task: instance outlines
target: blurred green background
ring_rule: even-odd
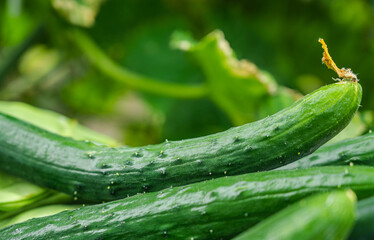
[[[122,144],[133,146],[157,143],[167,139],[174,140],[198,136],[221,131],[230,127],[257,120],[288,106],[300,97],[323,85],[331,83],[336,74],[321,64],[322,50],[317,38],[324,38],[329,47],[330,53],[339,67],[349,67],[357,73],[364,90],[361,113],[350,133],[352,137],[370,129],[372,125],[374,100],[370,93],[374,88],[371,71],[374,67],[374,1],[354,0],[235,1],[191,0],[136,1],[132,0],[32,0],[8,0],[0,2],[0,100],[24,102],[40,108],[52,110],[77,120],[84,125],[110,136]]]

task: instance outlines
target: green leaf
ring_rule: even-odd
[[[50,190],[44,189],[33,184],[24,181],[18,178],[13,177],[2,173],[0,173],[0,211],[4,211],[6,212],[15,210],[23,207],[29,204],[44,198],[51,195],[52,193]]]
[[[119,144],[117,141],[103,134],[96,132],[78,124],[76,120],[68,118],[62,115],[52,111],[40,109],[21,102],[8,102],[0,101],[0,112],[10,115],[57,134],[64,136],[68,136],[78,140],[89,140],[111,146],[118,146]]]
[[[297,100],[303,96],[299,93],[291,89],[281,86],[279,86],[276,93],[263,99],[257,111],[257,119],[261,119],[273,114],[274,114],[287,107],[291,105]]]
[[[232,127],[230,120],[216,105],[207,99],[197,99],[195,100],[184,100],[174,101],[166,116],[164,125],[162,129],[163,131],[162,139],[177,140],[192,138],[220,132]]]
[[[171,46],[189,52],[194,56],[204,72],[208,86],[211,99],[222,109],[228,114],[234,124],[239,125],[256,120],[257,118],[257,109],[261,109],[261,105],[266,98],[277,96],[278,88],[277,84],[271,75],[257,68],[257,66],[250,62],[245,60],[238,60],[235,55],[229,44],[225,39],[223,34],[220,30],[215,30],[198,42],[194,41],[189,34],[181,32],[175,32],[172,37]]]
[[[18,223],[23,222],[27,220],[33,218],[37,218],[52,215],[63,211],[76,209],[77,208],[81,206],[77,205],[63,205],[57,204],[59,205],[53,205],[40,207],[23,212],[14,217],[1,221],[0,222],[0,228],[1,228]]]
[[[192,64],[183,52],[170,48],[169,41],[172,33],[174,29],[186,26],[185,22],[178,19],[172,19],[166,18],[155,22],[151,22],[132,32],[126,44],[127,52],[121,62],[123,65],[136,72],[152,78],[158,79],[162,82],[188,84],[202,83],[204,78],[198,67]],[[164,113],[168,111],[173,103],[173,99],[167,98],[153,94],[142,94],[149,105],[157,111]]]
[[[73,80],[66,85],[62,90],[62,98],[67,105],[76,111],[80,113],[95,115],[103,115],[112,113],[116,103],[117,103],[118,99],[126,93],[127,89],[126,87],[114,81],[111,81],[104,76],[99,72],[94,69],[92,69],[85,74],[85,75]]]

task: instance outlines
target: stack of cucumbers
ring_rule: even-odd
[[[290,107],[259,121],[232,128],[223,132],[198,138],[179,141],[166,141],[160,144],[141,147],[109,147],[88,141],[80,141],[58,135],[3,113],[0,114],[0,170],[46,188],[52,189],[73,196],[76,201],[85,203],[81,207],[44,217],[32,219],[0,229],[0,239],[186,239],[190,240],[207,239],[312,239],[373,239],[374,219],[374,167],[374,135],[370,134],[319,148],[346,127],[355,114],[361,102],[362,90],[356,79],[343,78],[340,82],[325,86],[302,98]]]

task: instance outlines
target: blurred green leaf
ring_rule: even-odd
[[[161,132],[160,124],[156,125],[155,124],[154,122],[150,121],[144,121],[142,122],[134,122],[127,124],[124,130],[125,140],[124,140],[127,145],[132,146],[142,146],[150,144],[154,144],[159,143],[160,139]]]
[[[276,82],[270,74],[257,68],[257,66],[245,60],[238,60],[221,31],[216,30],[204,37],[200,42],[193,41],[189,34],[179,32],[175,32],[171,41],[171,46],[190,52],[195,56],[205,75],[208,83],[209,93],[212,100],[222,109],[226,112],[235,125],[239,125],[257,120],[262,115],[266,113],[269,115],[281,109],[290,105],[295,99],[293,94],[288,94],[289,91],[279,90]],[[271,109],[267,109],[267,105],[272,105]],[[281,99],[286,101],[277,101]],[[266,101],[269,97],[271,99]]]
[[[51,0],[52,4],[56,11],[68,21],[73,24],[84,27],[90,27],[94,25],[96,16],[100,8],[100,6],[105,0]]]
[[[296,100],[302,97],[303,96],[299,93],[291,89],[281,86],[280,86],[275,94],[272,95],[263,99],[263,100],[257,111],[257,119],[261,119],[273,114],[274,114],[287,107],[292,105]]]
[[[190,35],[178,33],[174,34],[171,42],[172,46],[176,47],[182,50],[191,52],[195,56],[206,76],[206,80],[209,84],[209,92],[213,101],[226,112],[236,125],[240,125],[249,121],[254,121],[255,117],[254,114],[257,103],[256,99],[261,98],[276,91],[276,84],[267,78],[263,78],[260,72],[255,65],[244,60],[240,61],[236,59],[235,55],[229,44],[224,38],[223,34],[220,30],[216,30],[209,34],[197,43],[191,39]]]
[[[36,25],[37,20],[32,17],[28,12],[23,10],[24,1],[14,0],[16,1],[8,0],[5,4],[5,8],[0,8],[0,47],[11,47],[16,45],[23,41],[25,38],[32,30]]]
[[[167,18],[154,22],[150,22],[133,31],[125,43],[127,51],[121,61],[122,64],[132,70],[145,75],[165,82],[184,83],[202,83],[204,80],[204,76],[198,67],[190,62],[185,53],[170,48],[169,42],[172,32],[176,29],[187,25],[181,20]],[[166,113],[172,104],[174,100],[152,94],[143,94],[143,96],[150,106],[162,113]]]
[[[19,67],[19,72],[23,75],[25,75],[32,79],[37,79],[44,75],[52,69],[57,66],[57,65],[60,60],[60,56],[57,50],[53,49],[49,49],[46,45],[35,45],[24,53],[20,60]]]
[[[37,201],[29,202],[29,204],[25,205],[22,207],[18,207],[18,208],[11,211],[0,211],[0,226],[4,219],[5,222],[14,216],[31,209],[37,208],[41,206],[51,205],[56,204],[69,204],[73,202],[73,198],[70,196],[64,193],[60,193],[50,190],[49,192],[50,194],[41,198],[37,197]],[[20,200],[23,201],[25,200]]]
[[[77,205],[48,205],[50,206],[46,206],[40,207],[26,211],[17,215],[17,216],[4,220],[0,221],[0,228],[1,228],[25,221],[29,219],[42,217],[52,215],[63,211],[76,209],[77,208],[81,206]]]
[[[24,181],[18,178],[7,175],[3,173],[0,173],[0,211],[12,211],[25,206],[39,200],[52,194],[51,190],[47,190],[30,183]]]
[[[327,5],[332,20],[340,25],[355,31],[361,29],[370,23],[371,19],[372,12],[373,10],[368,7],[368,2],[360,0],[353,1],[349,0],[333,0],[331,1],[324,1],[323,4]]]
[[[167,111],[165,122],[162,129],[162,139],[176,140],[192,138],[220,132],[232,127],[230,120],[223,111],[222,111],[211,101],[207,99],[197,99],[188,101],[184,100],[174,101],[168,112]]]
[[[298,88],[303,94],[307,94],[317,89],[322,86],[323,86],[323,81],[314,75],[310,74],[303,74],[305,75],[301,75],[295,79],[295,83]]]
[[[123,85],[109,79],[104,75],[94,69],[90,70],[92,71],[87,72],[84,76],[74,79],[67,84],[65,86],[62,91],[62,98],[71,108],[80,113],[93,114],[99,115],[100,114],[107,114],[112,113],[115,104],[121,95],[125,94],[128,89]]]
[[[58,51],[54,49],[50,49],[43,45],[35,45],[24,52],[22,56],[19,60],[19,71],[20,76],[7,84],[0,92],[3,99],[13,99],[18,97],[30,90],[41,84],[41,82],[45,79],[47,75],[57,68],[58,64],[60,63],[61,57]]]
[[[62,115],[55,112],[41,109],[34,107],[24,103],[18,102],[0,102],[0,112],[5,113],[30,123],[54,133],[64,136],[68,136],[78,140],[89,140],[111,146],[116,146],[120,144],[115,140],[102,134],[96,132],[78,124],[76,120],[68,118]]]
[[[137,29],[133,30],[125,41],[126,52],[124,57],[119,61],[125,66],[133,71],[156,79],[160,79],[160,81],[180,83],[202,83],[204,80],[202,73],[196,65],[192,64],[183,52],[170,48],[169,42],[172,34],[175,29],[186,27],[186,23],[178,19],[172,19],[167,18],[154,22],[147,23]]]

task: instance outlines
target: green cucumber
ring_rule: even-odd
[[[325,167],[296,170],[261,172],[220,178],[179,187],[166,189],[158,192],[137,195],[132,197],[106,203],[83,207],[75,210],[62,212],[51,216],[32,219],[24,222],[0,229],[0,239],[148,239],[159,239],[163,238],[176,239],[228,239],[244,231],[250,227],[292,203],[315,193],[341,189],[351,189],[356,192],[359,200],[374,194],[374,168],[361,166],[347,167],[338,166],[336,167]]]
[[[227,130],[223,132],[198,138],[179,141],[166,141],[161,144],[134,148],[126,147],[111,148],[56,135],[4,114],[0,114],[0,146],[0,170],[26,179],[39,185],[74,195],[78,198],[95,201],[104,201],[117,199],[143,192],[153,192],[173,186],[184,185],[218,177],[272,169],[296,160],[312,152],[335,135],[347,125],[356,112],[361,100],[362,88],[357,82],[341,81],[337,83],[325,86],[299,100],[292,106],[262,120]]]
[[[370,198],[365,199],[358,202],[357,207],[357,212],[356,221],[353,229],[348,239],[353,240],[370,240],[374,239],[374,197],[370,197]]]
[[[303,158],[291,163],[276,169],[282,170],[293,169],[299,169],[320,166],[345,165],[367,165],[374,166],[374,134],[368,132],[368,134],[358,137],[341,141],[336,143],[327,145],[322,147],[313,153]]]
[[[342,240],[346,238],[354,222],[356,195],[351,191],[341,192],[336,192],[320,194],[316,196],[312,196],[302,200],[286,208],[265,220],[236,237],[232,240],[268,240],[272,239],[283,240],[316,240]]]
[[[64,136],[68,136],[78,140],[83,140],[87,139],[112,146],[118,146],[119,144],[114,140],[99,133],[93,131],[79,124],[76,120],[68,118],[60,114],[48,110],[40,109],[24,103],[16,102],[0,101],[0,112],[7,114],[25,121],[56,134]],[[74,198],[61,195],[62,194],[46,189],[40,188],[40,187],[10,175],[4,173],[0,173],[0,221],[6,218],[8,218],[30,208],[40,206],[44,204],[60,203],[64,203]]]

